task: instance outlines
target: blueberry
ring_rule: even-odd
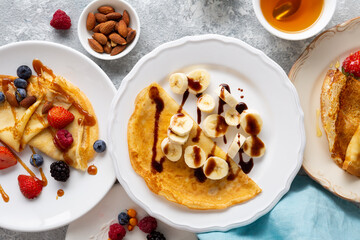
[[[14,84],[17,88],[21,88],[25,89],[26,88],[28,84],[26,80],[19,78],[18,78],[14,80]]]
[[[20,102],[27,96],[26,90],[22,88],[17,88],[15,93],[16,99],[19,103]]]
[[[5,97],[3,92],[0,92],[0,103],[3,103],[5,101]]]
[[[32,73],[32,71],[29,67],[25,65],[20,65],[22,66],[18,67],[17,72],[18,77],[23,79],[27,80],[31,77]]]
[[[33,154],[30,159],[30,164],[35,167],[40,167],[43,163],[43,157],[39,154]]]
[[[126,214],[128,213],[122,212],[118,215],[118,218],[119,224],[124,225],[128,224],[130,217]]]
[[[97,140],[93,145],[94,150],[99,153],[104,152],[106,149],[106,143],[102,140]]]

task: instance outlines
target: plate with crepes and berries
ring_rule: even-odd
[[[0,48],[0,86],[0,202],[2,215],[0,227],[18,231],[42,231],[63,226],[78,218],[94,207],[105,195],[114,183],[115,179],[111,161],[106,150],[107,139],[105,134],[106,122],[109,111],[108,107],[115,93],[115,88],[105,73],[87,57],[69,48],[58,44],[36,41],[30,41],[6,45]]]
[[[360,36],[360,18],[355,18],[331,28],[320,35],[311,43],[293,66],[288,77],[293,81],[298,91],[305,116],[305,127],[307,139],[307,143],[304,154],[303,167],[310,176],[328,190],[345,199],[360,203],[360,103],[360,46],[357,40]]]

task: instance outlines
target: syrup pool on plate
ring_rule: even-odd
[[[300,32],[305,30],[311,27],[319,18],[321,16],[324,4],[324,0],[260,0],[260,6],[263,14],[268,23],[275,28],[281,31],[291,33]]]

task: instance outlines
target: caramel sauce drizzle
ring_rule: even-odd
[[[63,189],[59,189],[57,192],[56,200],[58,200],[58,198],[63,196],[64,194],[64,190]]]
[[[33,62],[33,68],[35,72],[36,72],[38,76],[42,76],[42,72],[45,72],[52,76],[54,78],[56,77],[52,70],[47,67],[44,65],[43,64],[39,59],[34,59]]]
[[[9,197],[4,190],[1,185],[0,183],[0,193],[5,203],[6,201],[6,203],[9,202]]]
[[[89,166],[87,170],[88,174],[92,175],[96,175],[97,173],[97,167],[94,165],[90,165],[92,166]]]

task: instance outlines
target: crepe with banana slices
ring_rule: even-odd
[[[32,76],[28,81],[27,91],[29,96],[36,96],[37,100],[34,104],[27,108],[11,106],[7,101],[0,107],[1,115],[6,114],[6,120],[0,120],[0,139],[17,151],[23,150],[27,144],[38,149],[53,159],[66,161],[72,167],[82,170],[86,170],[88,161],[95,155],[92,145],[98,138],[98,125],[94,111],[90,102],[86,96],[75,86],[60,76],[56,76],[50,69],[46,67],[38,60],[34,60],[33,65],[38,76]],[[71,112],[75,117],[74,121],[64,128],[72,134],[73,142],[69,149],[63,151],[56,147],[54,143],[54,137],[57,130],[48,125],[47,115],[44,111],[44,105],[60,106]],[[14,91],[12,81],[16,78],[12,77],[9,84],[9,91]]]
[[[157,194],[163,196],[170,201],[178,203],[194,209],[223,209],[235,204],[243,202],[253,198],[262,191],[254,181],[250,179],[226,153],[221,149],[209,138],[205,135],[195,121],[189,135],[188,141],[182,146],[183,150],[188,146],[195,144],[203,149],[207,156],[215,156],[226,160],[229,168],[229,172],[227,176],[219,180],[211,180],[203,176],[202,168],[194,169],[187,166],[182,155],[179,161],[173,162],[167,159],[161,149],[161,142],[167,137],[168,127],[172,116],[177,113],[180,106],[168,95],[160,85],[153,83],[138,93],[135,102],[135,109],[128,123],[128,145],[130,160],[133,168],[145,181],[150,190]],[[157,94],[159,99],[154,99],[151,95],[154,90]],[[181,109],[181,113],[188,115],[185,111]]]

